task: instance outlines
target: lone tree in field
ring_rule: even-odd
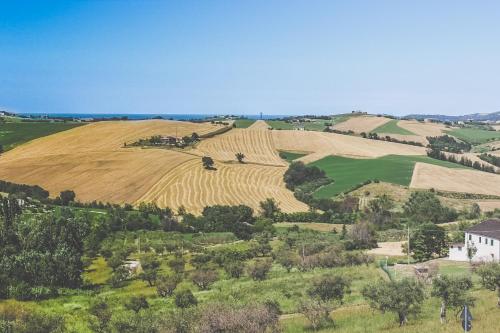
[[[336,302],[342,304],[345,294],[350,292],[350,281],[342,276],[336,275],[325,275],[313,280],[312,286],[306,291],[312,300],[300,303],[300,310],[310,322],[313,329],[315,330],[320,327],[328,324],[332,322],[330,315],[330,313],[333,309],[333,303]]]
[[[279,207],[277,202],[272,198],[268,198],[265,200],[260,202],[259,204],[262,212],[262,216],[266,218],[273,219],[274,219],[275,216],[281,212],[281,210]]]
[[[500,263],[489,263],[483,265],[477,269],[476,273],[481,277],[481,282],[484,287],[492,291],[497,291],[498,299],[497,305],[500,307]]]
[[[362,291],[362,295],[367,299],[371,307],[379,310],[383,313],[388,312],[392,312],[397,314],[400,327],[401,326],[407,323],[409,314],[420,314],[421,306],[425,298],[424,290],[421,284],[414,280],[410,279],[404,279],[396,282],[383,282],[381,281],[371,285],[365,286]]]
[[[245,155],[243,153],[239,152],[235,154],[235,156],[239,163],[244,163]]]
[[[468,295],[468,291],[472,288],[473,284],[469,277],[459,277],[447,276],[445,275],[434,279],[432,283],[432,288],[431,295],[440,298],[441,302],[440,315],[441,324],[446,322],[446,317],[447,309],[458,310],[462,308],[464,304],[472,306],[474,302],[473,298]]]
[[[212,158],[208,156],[204,156],[203,158],[202,156],[202,163],[205,169],[210,170],[214,169],[214,162]]]
[[[61,192],[59,197],[62,205],[67,206],[70,202],[74,202],[76,196],[74,191],[68,190],[66,190]]]

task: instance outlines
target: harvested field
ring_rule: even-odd
[[[482,211],[493,211],[496,209],[500,209],[500,200],[486,200],[482,201],[475,201],[480,207]]]
[[[290,228],[297,225],[301,229],[307,229],[322,232],[333,232],[334,229],[340,233],[344,225],[342,224],[321,223],[309,222],[281,222],[273,224],[277,228]],[[353,226],[346,223],[346,229],[348,230]]]
[[[418,142],[423,144],[424,146],[428,144],[428,142],[426,138],[422,136],[414,135],[405,135],[390,133],[379,133],[377,134],[381,137],[389,136],[394,139],[408,141]]]
[[[404,254],[401,246],[406,242],[378,242],[378,247],[367,251],[368,254],[376,255],[397,256],[403,256]]]
[[[493,195],[500,195],[500,175],[467,169],[453,169],[425,163],[416,163],[413,175],[410,185],[411,188],[422,188],[424,189],[433,188],[444,191],[482,194]]]
[[[229,162],[236,162],[235,153],[242,152],[245,156],[244,162],[251,163],[278,166],[286,166],[287,164],[280,158],[272,137],[272,131],[259,129],[253,129],[250,127],[247,129],[234,129],[222,135],[217,136],[209,140],[202,141],[192,152],[201,156],[208,155],[217,160]]]
[[[445,134],[444,130],[449,130],[445,125],[437,123],[426,122],[422,122],[410,120],[400,120],[397,124],[398,126],[416,134],[418,136],[425,138],[428,136],[440,136]]]
[[[384,117],[368,116],[357,116],[355,117],[351,117],[347,120],[334,125],[333,128],[337,130],[346,131],[350,130],[356,133],[366,132],[366,133],[370,132],[379,127],[387,123],[392,119]]]
[[[330,133],[307,131],[293,131],[282,130],[278,131],[271,131],[275,144],[276,149],[285,151],[308,152],[310,154],[297,160],[309,163],[330,155],[338,155],[357,158],[378,157],[391,154],[400,155],[426,155],[426,148],[381,141],[365,139],[358,137]]]
[[[269,126],[265,121],[261,120],[256,120],[252,125],[248,127],[248,129],[257,130],[268,130],[269,128]]]
[[[283,173],[287,171],[285,167],[275,167],[239,164],[216,164],[217,171],[204,169],[198,158],[186,162],[160,179],[149,191],[139,198],[136,202],[154,202],[163,207],[165,206],[177,208],[183,205],[191,212],[200,212],[206,205],[223,204],[235,204],[244,203],[257,210],[259,206],[259,202],[267,198],[273,198],[278,202],[281,209],[286,212],[299,211],[307,211],[307,205],[295,199],[292,192],[286,190],[283,180]]]
[[[252,130],[238,130],[229,138],[242,141],[233,150],[255,145],[255,149],[251,151],[241,150],[253,161],[266,161],[280,166],[263,166],[251,164],[237,164],[225,165],[216,159],[217,172],[202,169],[200,157],[195,155],[197,149],[182,151],[163,149],[123,148],[123,143],[158,134],[167,135],[188,135],[195,131],[201,135],[220,129],[219,125],[164,121],[129,121],[125,122],[104,122],[92,124],[38,139],[5,153],[0,160],[0,179],[21,183],[39,185],[49,190],[52,196],[57,196],[63,190],[74,190],[79,201],[101,201],[117,203],[134,203],[147,199],[175,209],[183,203],[191,212],[199,212],[203,206],[208,204],[241,203],[257,208],[259,201],[272,197],[279,201],[284,211],[306,210],[305,204],[298,202],[284,185],[282,179],[286,164],[272,148],[272,141],[268,131]],[[230,132],[205,140],[200,145],[202,149],[207,142],[208,152],[212,152],[210,147],[221,150],[220,157],[233,153],[230,140],[224,139]],[[216,142],[211,147],[210,141]]]

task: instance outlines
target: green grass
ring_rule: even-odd
[[[252,119],[236,119],[234,123],[237,129],[238,128],[247,128],[253,124],[256,120]]]
[[[266,120],[266,122],[268,125],[274,129],[279,130],[290,130],[294,129],[293,125],[284,121],[278,120]]]
[[[398,121],[399,120],[390,120],[390,121],[378,127],[371,132],[380,133],[394,134],[405,135],[414,135],[416,134],[412,132],[400,127],[397,125]]]
[[[500,139],[500,131],[489,131],[480,129],[472,128],[460,128],[458,129],[454,129],[446,132],[449,134],[461,140],[469,143],[473,145],[483,144],[489,141],[496,140]]]
[[[42,122],[10,122],[6,123],[0,124],[0,145],[3,145],[4,150],[9,150],[19,145],[37,138],[43,137],[52,134],[77,127],[83,125],[82,123]]]
[[[373,180],[377,179],[381,181],[406,186],[410,183],[415,163],[422,162],[452,168],[465,168],[464,166],[449,162],[433,159],[426,156],[407,156],[390,155],[374,159],[356,159],[337,156],[329,156],[309,164],[318,167],[325,171],[327,176],[335,181],[333,183],[319,188],[313,195],[318,198],[326,198],[335,196],[343,192],[347,192],[357,185],[368,180]]]
[[[280,151],[279,153],[280,157],[284,159],[290,163],[295,160],[308,154],[299,153],[284,151]]]

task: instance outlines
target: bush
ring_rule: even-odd
[[[273,260],[265,258],[267,259],[258,259],[253,262],[249,263],[247,266],[247,272],[250,277],[254,280],[259,281],[265,280],[272,266],[272,261]]]
[[[30,287],[30,285],[24,282],[17,283],[19,284],[9,286],[8,291],[9,298],[13,298],[20,301],[24,301],[37,300],[37,301],[46,299],[57,296],[57,292],[54,289],[42,286]]]

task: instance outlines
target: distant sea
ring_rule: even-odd
[[[225,115],[209,114],[112,114],[90,113],[18,113],[19,115],[34,118],[46,117],[53,118],[78,118],[80,119],[84,118],[105,119],[126,117],[131,120],[142,120],[160,117],[171,120],[200,120]],[[273,119],[286,117],[286,115],[262,115],[262,119]],[[261,115],[232,115],[235,116],[241,116],[250,119],[261,119]]]

